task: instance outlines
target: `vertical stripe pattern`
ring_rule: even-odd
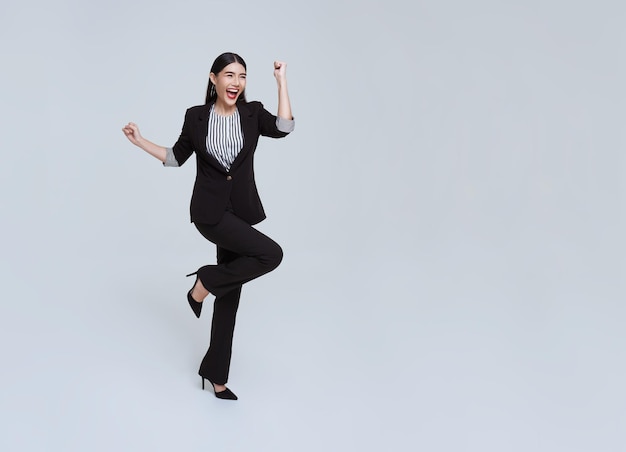
[[[206,141],[208,153],[212,156],[228,171],[233,162],[241,150],[244,144],[243,135],[238,109],[230,116],[221,116],[214,112],[214,105],[212,105],[209,116],[208,123],[208,132]]]

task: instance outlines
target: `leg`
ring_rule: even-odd
[[[215,299],[214,305],[209,348],[200,366],[199,375],[205,377],[214,383],[218,392],[227,383],[232,351],[232,343],[236,317],[241,291],[241,286]],[[238,257],[238,255],[218,246],[217,255],[217,263],[224,264]]]
[[[199,374],[205,377],[217,385],[224,385],[227,383],[231,359],[233,336],[237,312],[241,290],[241,288],[232,291],[221,297],[216,298],[214,305],[209,348],[200,365]]]

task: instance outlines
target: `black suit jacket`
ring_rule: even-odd
[[[253,159],[259,136],[266,136],[276,138],[284,137],[288,134],[277,129],[276,122],[277,117],[266,110],[260,102],[238,102],[237,107],[239,111],[244,140],[244,145],[228,171],[207,151],[206,142],[208,130],[208,120],[211,104],[192,107],[187,110],[180,137],[173,147],[174,156],[180,167],[194,153],[196,154],[197,172],[190,205],[191,222],[210,224],[219,222],[226,210],[229,200],[236,215],[250,224],[260,223],[266,216],[257,189],[254,177]]]

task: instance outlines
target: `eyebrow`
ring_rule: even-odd
[[[225,74],[231,74],[235,75],[235,72],[231,71],[226,71]],[[243,72],[238,75],[244,75],[245,77],[246,73],[244,72]]]

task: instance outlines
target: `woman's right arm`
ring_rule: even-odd
[[[139,147],[165,164],[167,156],[167,148],[163,147],[149,141],[141,136],[138,126],[134,123],[130,122],[122,129],[129,141],[133,144]]]

